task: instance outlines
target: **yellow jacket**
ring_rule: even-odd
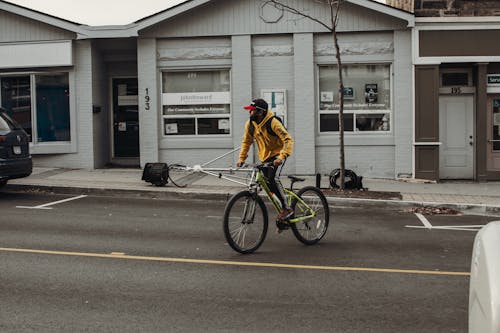
[[[271,121],[271,128],[277,136],[273,136],[266,131],[265,124],[268,119],[273,117],[274,113],[269,110],[263,120],[258,124],[253,121],[254,131],[253,135],[249,132],[250,120],[245,123],[245,131],[243,136],[239,158],[240,161],[245,161],[248,156],[248,152],[254,140],[256,141],[258,149],[258,156],[261,161],[264,161],[271,157],[278,155],[282,161],[292,154],[294,142],[290,135],[279,120],[275,119]]]

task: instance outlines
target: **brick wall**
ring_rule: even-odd
[[[425,17],[465,16],[500,16],[500,2],[491,0],[387,0],[387,4],[394,7],[409,11],[414,11],[416,16]]]

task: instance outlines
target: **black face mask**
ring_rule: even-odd
[[[258,115],[254,114],[255,115],[252,115],[249,117],[251,121],[257,122],[258,118]]]

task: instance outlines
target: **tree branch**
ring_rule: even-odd
[[[298,15],[306,18],[311,20],[312,21],[317,23],[326,28],[329,32],[333,32],[333,27],[331,27],[327,24],[318,19],[313,17],[283,3],[279,1],[275,0],[269,0],[268,2],[272,3],[276,9],[282,9],[290,13]]]

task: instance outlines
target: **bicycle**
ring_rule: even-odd
[[[263,173],[263,169],[270,166],[270,162],[253,166],[247,190],[239,192],[232,196],[226,205],[224,213],[223,227],[226,240],[233,250],[243,254],[248,254],[253,252],[261,246],[267,234],[269,217],[266,205],[259,194],[262,190],[278,213],[281,211],[281,203],[275,194],[271,193],[268,180]],[[311,186],[306,186],[295,192],[293,188],[294,183],[305,180],[294,176],[288,176],[291,180],[290,189],[285,189],[286,200],[295,213],[286,222],[293,232],[294,236],[301,242],[307,245],[313,245],[320,241],[326,233],[329,223],[329,208],[326,198],[318,188]]]

